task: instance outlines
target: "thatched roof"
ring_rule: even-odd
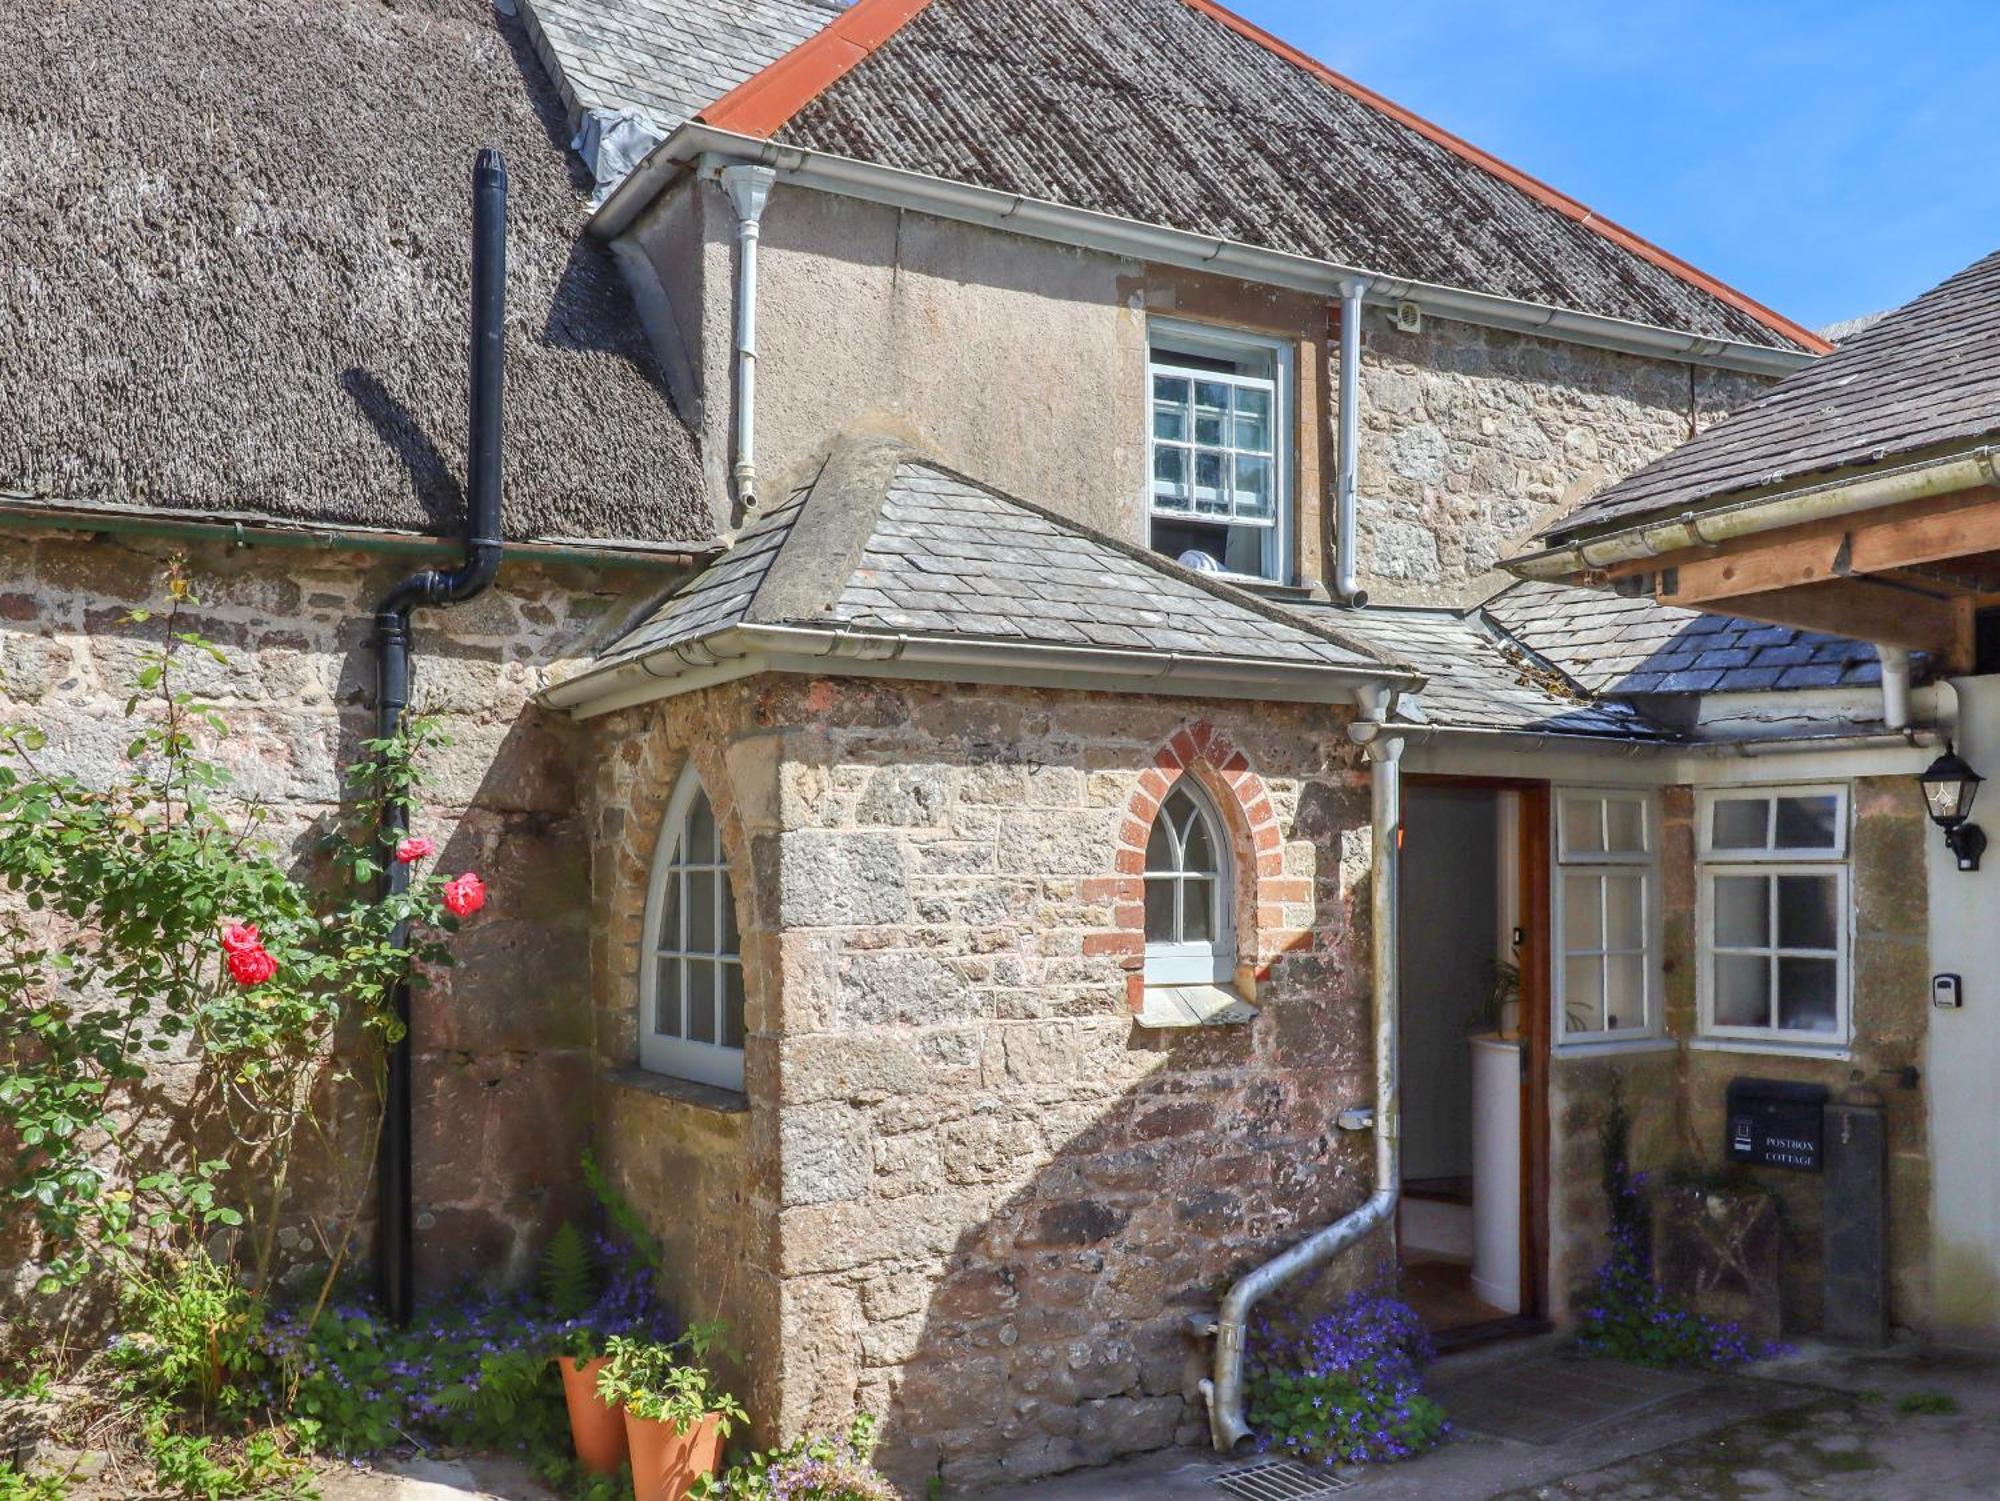
[[[663,385],[609,254],[582,235],[582,198],[564,142],[563,112],[519,25],[473,0],[64,0],[14,10],[0,35],[0,461],[0,494],[76,505],[258,515],[373,528],[442,530],[456,522],[464,460],[470,167],[480,145],[499,145],[511,166],[505,521],[510,536],[679,541],[712,535],[693,444]]]

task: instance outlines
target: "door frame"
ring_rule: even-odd
[[[1552,879],[1551,784],[1544,780],[1498,776],[1408,773],[1403,780],[1413,786],[1474,788],[1518,793],[1517,874],[1522,940],[1520,946],[1522,1051],[1521,1105],[1522,1143],[1521,1184],[1521,1310],[1523,1317],[1547,1318],[1549,1250],[1549,1090],[1552,1001],[1551,954]]]

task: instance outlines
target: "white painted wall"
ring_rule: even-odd
[[[1936,831],[1927,842],[1932,970],[1963,975],[1964,1008],[1931,1011],[1928,1066],[1933,1183],[1932,1270],[1934,1318],[1939,1334],[2000,1342],[2000,839],[1976,873],[1961,872]],[[2000,675],[1953,680],[1959,696],[1957,750],[1976,769],[2000,782]],[[2000,791],[1989,785],[1974,807],[1974,821],[2000,834]]]

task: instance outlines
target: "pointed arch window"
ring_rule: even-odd
[[[1235,959],[1231,914],[1229,849],[1219,817],[1201,790],[1183,777],[1161,805],[1148,836],[1144,875],[1145,980],[1149,984],[1208,984],[1228,981],[1233,975]]]
[[[732,881],[710,801],[691,766],[683,775],[668,806],[654,860],[645,915],[639,1005],[639,1062],[644,1069],[731,1089],[742,1089],[745,1025],[744,989]]]

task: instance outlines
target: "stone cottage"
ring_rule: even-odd
[[[415,1211],[422,1277],[518,1276],[572,1195],[586,1140],[662,1238],[673,1301],[733,1326],[759,1431],[778,1436],[875,1410],[897,1478],[974,1487],[1240,1433],[1240,1329],[1276,1256],[1308,1261],[1290,1292],[1396,1279],[1440,1332],[1474,1340],[1560,1324],[1603,1250],[1597,1127],[1615,1092],[1633,1112],[1644,1164],[1717,1170],[1732,1151],[1731,1080],[1873,1082],[1890,1140],[1886,1319],[1931,1326],[1923,1044],[1923,749],[1885,716],[1882,657],[1831,617],[1777,625],[1594,588],[1594,574],[1517,583],[1497,565],[1540,530],[1827,352],[1825,341],[1204,0],[522,0],[518,12],[342,0],[303,23],[247,0],[185,0],[185,69],[113,6],[58,9],[0,41],[21,78],[0,160],[25,181],[109,170],[118,188],[71,206],[104,254],[83,296],[57,295],[71,253],[27,216],[3,225],[10,304],[37,335],[0,353],[6,704],[83,767],[105,761],[134,604],[169,550],[189,552],[210,633],[237,651],[229,691],[244,778],[304,831],[369,725],[368,612],[411,561],[455,553],[467,164],[489,142],[512,164],[504,564],[491,594],[417,617],[416,689],[456,730],[434,833],[507,878],[462,965],[416,1017]],[[1821,1177],[1760,1166],[1791,1238],[1776,1299],[1787,1328],[1821,1323]],[[1717,944],[1714,910],[1755,887],[1809,927]],[[1721,960],[1767,988],[1718,1028],[1709,996]],[[88,97],[109,123],[85,145],[65,128]]]

